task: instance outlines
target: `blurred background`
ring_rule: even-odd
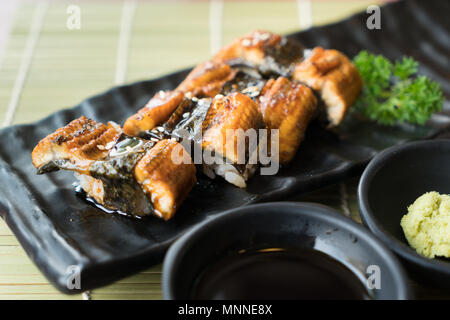
[[[86,98],[101,92],[113,86],[156,77],[194,65],[209,58],[211,54],[236,37],[256,29],[264,29],[284,34],[338,21],[354,13],[366,10],[370,4],[381,4],[386,1],[348,0],[324,0],[240,1],[236,0],[154,1],[117,0],[113,1],[98,0],[72,1],[9,1],[0,1],[0,126],[36,121],[60,109],[74,106]],[[160,265],[106,287],[82,295],[66,296],[54,289],[31,262],[5,223],[0,218],[0,299],[161,299],[160,276]],[[302,200],[317,201],[315,197],[339,208],[344,200],[351,209],[346,213],[358,220],[354,190],[349,189],[357,185],[354,180],[348,187],[349,198],[342,200],[339,196],[341,186],[330,186],[327,193],[314,193],[302,196]],[[331,199],[323,199],[324,194],[329,194]]]
[[[236,0],[156,1],[115,0],[111,1],[12,1],[0,1],[0,123],[11,124],[31,122],[46,116],[59,109],[75,105],[88,96],[101,92],[114,85],[152,78],[196,64],[206,59],[221,46],[230,42],[233,38],[256,29],[265,29],[281,33],[287,33],[314,26],[335,22],[353,13],[364,10],[372,3],[380,4],[381,1],[352,0],[240,1]],[[77,13],[80,24],[76,24]]]

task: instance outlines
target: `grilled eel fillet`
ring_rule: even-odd
[[[162,91],[158,93],[148,102],[146,106],[139,110],[138,112],[127,119],[124,125],[124,132],[128,135],[133,136],[137,136],[141,133],[152,129],[167,120],[181,102],[187,93],[195,97],[213,97],[220,92],[224,84],[235,76],[237,70],[231,68],[229,65],[209,62],[205,62],[194,68],[183,82],[173,91],[166,92]]]
[[[180,144],[172,140],[165,139],[160,141],[143,156],[137,163],[134,169],[134,176],[139,185],[143,188],[145,194],[150,198],[154,208],[155,213],[166,220],[170,219],[187,196],[196,182],[196,169],[189,155]],[[176,161],[173,157],[179,157]]]
[[[175,91],[168,92],[160,91],[141,109],[135,114],[128,118],[125,123],[123,129],[126,134],[132,136],[137,136],[142,132],[149,130],[168,119],[172,113],[184,98],[184,92],[175,90]]]
[[[154,214],[166,220],[171,218],[196,182],[195,167],[190,158],[181,145],[174,141],[165,139],[156,143],[137,138],[130,138],[123,135],[120,127],[112,123],[106,125],[84,117],[77,119],[41,140],[32,152],[32,162],[40,174],[55,170],[62,169],[74,171],[84,191],[91,197],[106,208],[137,216],[142,216]],[[172,155],[181,153],[183,161],[172,161]]]
[[[38,169],[38,173],[43,173],[60,169],[72,170],[83,174],[89,172],[89,167],[93,161],[105,158],[122,133],[121,127],[111,122],[106,125],[87,118],[83,116],[74,120],[64,127],[58,129],[53,133],[42,139],[34,149],[32,153],[32,161],[34,166]]]
[[[259,67],[259,71],[263,74],[274,74],[288,76],[294,63],[300,61],[303,56],[303,47],[297,43],[286,38],[280,35],[265,31],[261,31],[257,30],[247,35],[236,39],[229,45],[223,48],[213,57],[212,61],[218,63],[229,63],[238,60],[245,61]]]
[[[331,126],[336,126],[342,121],[346,113],[350,107],[357,99],[362,89],[362,80],[356,68],[346,56],[337,50],[326,50],[320,47],[316,47],[304,61],[297,63],[292,78],[303,83],[318,91],[325,105],[326,113]]]
[[[248,155],[238,150],[238,135],[230,136],[227,131],[236,132],[239,128],[244,132],[249,129],[253,129],[257,130],[263,127],[263,121],[257,103],[246,95],[236,92],[226,96],[218,95],[214,98],[202,124],[202,148],[211,150],[222,155],[233,164],[246,164]],[[247,144],[244,150],[249,151]]]
[[[279,77],[277,80],[270,79],[264,87],[261,93],[259,106],[265,123],[268,129],[279,129],[279,160],[280,164],[287,164],[292,160],[300,144],[303,139],[308,125],[316,111],[317,101],[311,89],[301,84],[291,81],[284,77]]]
[[[258,149],[258,129],[263,128],[263,123],[261,115],[258,108],[258,104],[248,96],[239,92],[231,93],[226,96],[218,95],[214,98],[202,124],[202,138],[201,145],[204,150],[210,151],[224,160],[223,162],[216,161],[209,165],[205,160],[202,167],[205,174],[212,178],[216,175],[222,176],[225,180],[241,188],[245,188],[247,179],[253,174],[257,167],[256,161],[249,161],[250,157],[254,157]]]
[[[249,158],[257,151],[258,141],[258,129],[263,127],[262,117],[258,108],[258,104],[247,95],[235,91],[225,96],[217,95],[213,98],[185,98],[166,123],[161,127],[163,132],[156,130],[151,131],[152,135],[158,139],[170,136],[183,140],[196,148],[200,148],[207,151],[214,161],[209,162],[205,157],[203,161],[203,170],[209,177],[214,178],[216,174],[223,177],[228,181],[240,187],[246,187],[245,182],[256,168],[256,163],[249,162]]]
[[[228,81],[234,78],[237,71],[226,64],[208,61],[200,64],[192,70],[183,82],[181,82],[177,89],[185,93],[190,92],[195,97],[213,97],[220,93],[224,84]]]

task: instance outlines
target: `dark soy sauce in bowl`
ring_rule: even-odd
[[[363,283],[352,271],[339,261],[324,253],[311,249],[267,249],[255,251],[248,251],[231,254],[220,259],[207,268],[196,280],[192,293],[192,299],[352,299],[371,299],[370,295]]]

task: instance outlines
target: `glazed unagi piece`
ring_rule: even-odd
[[[142,132],[152,129],[169,118],[172,113],[184,98],[184,91],[174,90],[176,91],[160,91],[141,109],[135,114],[128,118],[124,124],[124,132],[128,135],[133,136],[137,136]]]
[[[303,56],[303,47],[299,44],[280,35],[265,31],[255,31],[247,35],[236,39],[229,45],[221,49],[214,57],[212,61],[220,63],[225,63],[229,64],[239,60],[250,63],[257,66],[262,74],[274,74],[288,76],[292,70],[293,64],[301,60]]]
[[[304,137],[308,125],[316,112],[317,104],[317,100],[311,89],[299,83],[291,81],[284,77],[280,77],[277,79],[272,79],[267,82],[261,93],[259,106],[262,114],[264,122],[268,129],[279,129],[279,164],[286,164],[290,162],[296,153],[298,148]]]
[[[225,160],[223,164],[204,164],[204,170],[206,174],[213,177],[214,173],[225,178],[229,182],[241,188],[247,187],[245,181],[251,176],[256,168],[256,164],[248,162],[250,156],[256,151],[257,141],[255,146],[250,145],[250,138],[245,138],[244,134],[252,134],[246,130],[252,129],[257,140],[258,129],[263,128],[263,121],[257,103],[248,96],[239,92],[235,92],[225,96],[219,95],[214,98],[202,123],[202,148],[220,156]]]
[[[182,102],[186,95],[194,97],[213,97],[221,91],[224,84],[234,78],[237,70],[233,69],[228,65],[209,62],[205,62],[194,68],[183,82],[173,91],[160,91],[141,109],[138,112],[127,119],[124,125],[124,131],[127,135],[134,136],[139,136],[168,120],[177,107]]]
[[[41,140],[32,153],[32,160],[39,173],[44,173],[60,169],[75,171],[75,175],[80,182],[80,185],[87,195],[105,208],[135,216],[144,216],[153,214],[166,220],[171,218],[196,182],[195,167],[187,153],[180,144],[174,141],[165,139],[156,143],[151,141],[125,135],[117,125],[110,123],[106,125],[82,116]],[[172,155],[182,155],[182,161],[172,161]]]
[[[336,50],[326,50],[320,47],[316,47],[312,51],[304,60],[296,65],[293,75],[293,79],[301,82],[318,91],[324,103],[326,115],[331,126],[336,126],[342,121],[349,108],[357,100],[362,88],[362,80],[356,68],[348,58],[342,53]]]
[[[60,168],[77,172],[84,173],[88,172],[90,164],[94,161],[105,157],[118,140],[122,133],[121,127],[111,121],[106,125],[87,118],[83,116],[74,120],[64,127],[57,130],[40,141],[34,149],[32,153],[32,161],[34,166],[38,169],[38,173],[44,173],[56,170]]]
[[[256,161],[249,161],[258,146],[258,129],[263,128],[263,121],[256,102],[248,95],[236,91],[224,96],[220,94],[213,98],[200,98],[186,97],[169,119],[162,127],[162,133],[155,130],[151,132],[153,137],[160,139],[169,136],[188,143],[195,148],[208,152],[202,154],[211,156],[211,162],[205,158],[202,159],[203,172],[212,179],[217,175],[224,177],[227,181],[239,187],[246,187],[245,181],[254,173],[257,166]],[[253,141],[244,137],[253,133]],[[254,128],[253,132],[247,131]]]
[[[167,220],[173,216],[178,208],[185,199],[193,187],[196,183],[196,170],[191,158],[182,145],[175,141],[169,139],[165,139],[160,141],[143,156],[136,165],[134,171],[134,175],[136,180],[143,189],[145,194],[150,198],[153,205],[155,214]]]
[[[224,84],[235,77],[237,70],[232,68],[228,65],[223,63],[217,63],[208,61],[200,64],[192,70],[186,78],[176,89],[185,93],[190,92],[193,97],[213,97],[220,93]]]

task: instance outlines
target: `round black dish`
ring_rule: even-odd
[[[312,203],[274,202],[248,206],[227,211],[220,215],[205,222],[188,232],[171,246],[164,260],[162,282],[164,299],[190,299],[195,280],[207,266],[224,255],[244,249],[257,249],[279,247],[296,248],[312,248],[323,252],[338,260],[352,270],[363,281],[366,276],[367,266],[376,265],[380,267],[381,275],[381,288],[373,290],[373,299],[406,299],[411,298],[408,284],[403,270],[395,256],[382,244],[364,228],[329,207]]]
[[[389,148],[378,155],[373,159],[365,170],[359,183],[358,194],[358,200],[361,216],[364,224],[402,258],[410,272],[417,280],[431,282],[440,286],[450,288],[450,259],[428,259],[416,253],[408,244],[404,236],[400,223],[402,216],[407,213],[407,207],[411,204],[420,196],[426,192],[435,191],[442,193],[450,193],[450,140],[432,140],[410,143]]]

